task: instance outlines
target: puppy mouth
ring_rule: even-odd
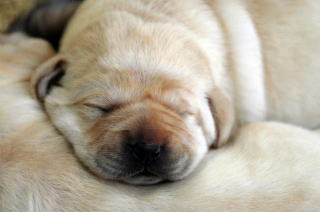
[[[153,172],[148,170],[146,167],[141,167],[139,168],[138,168],[134,171],[130,171],[130,173],[126,172],[126,171],[118,173],[115,175],[111,177],[111,179],[116,180],[118,180],[129,184],[140,185],[150,185],[155,184],[164,180],[166,179]],[[96,165],[101,171],[102,169],[102,173],[110,173],[110,169],[101,164],[97,161]]]
[[[127,178],[123,179],[123,181],[130,184],[139,185],[150,185],[158,183],[164,180],[164,179],[157,175],[151,172],[146,169],[144,169],[140,172],[139,172],[136,174]]]
[[[131,175],[131,179],[133,177],[160,177],[158,175],[154,174],[146,169],[143,169],[142,171],[132,176]]]

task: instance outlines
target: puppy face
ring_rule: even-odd
[[[197,165],[211,145],[222,144],[230,134],[233,118],[232,107],[225,95],[215,84],[213,78],[212,65],[198,41],[185,28],[159,22],[142,23],[140,19],[126,13],[110,13],[110,17],[101,16],[95,21],[95,15],[83,19],[77,15],[87,14],[89,9],[76,14],[66,30],[58,55],[39,67],[33,77],[34,93],[43,104],[53,123],[73,146],[79,159],[95,173],[107,179],[115,179],[134,184],[152,184],[165,180],[178,180],[187,176]]]
[[[98,175],[108,179],[116,179],[135,184],[152,184],[164,180],[176,180],[181,179],[188,175],[200,161],[210,146],[217,139],[215,121],[207,97],[191,85],[191,81],[188,85],[178,79],[172,79],[160,74],[149,74],[136,70],[110,69],[97,65],[91,65],[91,71],[81,71],[81,66],[69,63],[59,56],[57,56],[41,66],[33,79],[36,93],[44,105],[55,126],[73,145],[76,153],[82,162]]]

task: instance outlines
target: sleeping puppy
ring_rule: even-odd
[[[277,120],[313,128],[319,126],[320,84],[320,63],[317,56],[320,52],[320,30],[317,23],[320,18],[320,5],[317,0],[290,1],[264,0],[259,1],[239,0],[174,0],[139,0],[135,1],[117,0],[107,0],[103,1],[87,0],[80,7],[72,18],[65,31],[58,54],[39,67],[32,80],[34,95],[42,102],[54,125],[74,147],[77,157],[92,171],[105,179],[115,179],[134,184],[152,184],[165,180],[175,181],[186,177],[198,164],[211,146],[219,147],[227,141],[235,128],[246,123],[264,120]]]
[[[91,174],[81,166],[75,157],[71,147],[53,127],[41,109],[39,104],[33,99],[28,91],[29,77],[33,69],[44,60],[52,55],[53,51],[46,42],[16,35],[12,36],[0,36],[0,101],[5,103],[0,106],[0,211],[21,212],[40,212],[44,211],[79,212],[95,211],[99,212],[114,211],[130,211],[134,212],[151,211],[175,211],[179,212],[190,211],[320,211],[320,186],[319,182],[320,174],[320,136],[310,131],[288,125],[276,123],[257,123],[249,125],[240,129],[233,140],[225,147],[209,153],[201,164],[191,176],[185,180],[174,183],[167,183],[156,186],[144,187],[137,187],[123,184],[112,181],[103,181]]]

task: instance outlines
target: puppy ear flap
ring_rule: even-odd
[[[214,118],[217,132],[217,137],[215,142],[214,142],[212,146],[213,148],[217,148],[225,144],[228,140],[235,126],[235,114],[233,105],[231,101],[225,93],[220,89],[216,87],[210,92],[209,96],[208,94],[209,105]]]
[[[31,81],[31,85],[32,93],[33,97],[37,99],[41,102],[43,102],[47,94],[49,94],[49,93],[53,86],[60,86],[59,82],[63,76],[65,72],[66,65],[66,61],[59,55],[56,55],[38,67],[35,72],[32,76]]]

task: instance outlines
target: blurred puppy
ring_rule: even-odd
[[[25,14],[38,2],[44,0],[3,0],[1,1],[0,2],[0,30],[1,32],[5,31],[8,27],[15,19],[23,14]]]
[[[7,27],[6,31],[9,32],[23,31],[31,36],[44,38],[50,42],[53,47],[57,48],[64,29],[67,24],[69,19],[77,8],[81,0],[24,0],[21,2],[29,2],[29,10],[27,6],[23,9],[30,12],[22,12],[18,10],[14,10],[18,17]],[[14,0],[5,0],[14,4]],[[3,7],[3,10],[11,8],[8,6],[9,8]],[[6,21],[12,20],[9,17]]]
[[[164,180],[178,180],[184,178],[198,165],[210,146],[221,146],[226,142],[237,125],[264,120],[277,120],[296,124],[311,128],[319,127],[320,123],[320,83],[320,63],[318,59],[320,49],[318,20],[320,19],[320,5],[317,0],[290,1],[264,0],[260,1],[232,0],[173,0],[140,0],[136,1],[118,0],[107,0],[103,1],[87,0],[79,8],[66,29],[58,54],[42,65],[33,76],[33,88],[35,96],[42,102],[54,125],[73,146],[79,159],[98,175],[108,179],[115,179],[134,184],[152,184]]]
[[[0,211],[20,212],[53,211],[74,212],[101,211],[131,211],[135,212],[148,211],[288,211],[320,211],[320,186],[319,182],[320,174],[320,136],[312,132],[300,128],[282,124],[272,123],[260,123],[252,124],[242,128],[236,135],[235,139],[224,148],[209,153],[202,164],[193,175],[183,181],[148,187],[136,187],[111,181],[103,181],[87,172],[77,161],[69,145],[55,130],[51,125],[37,102],[32,98],[28,91],[28,78],[34,68],[53,53],[48,44],[39,40],[29,39],[19,36],[0,36],[0,106]]]

